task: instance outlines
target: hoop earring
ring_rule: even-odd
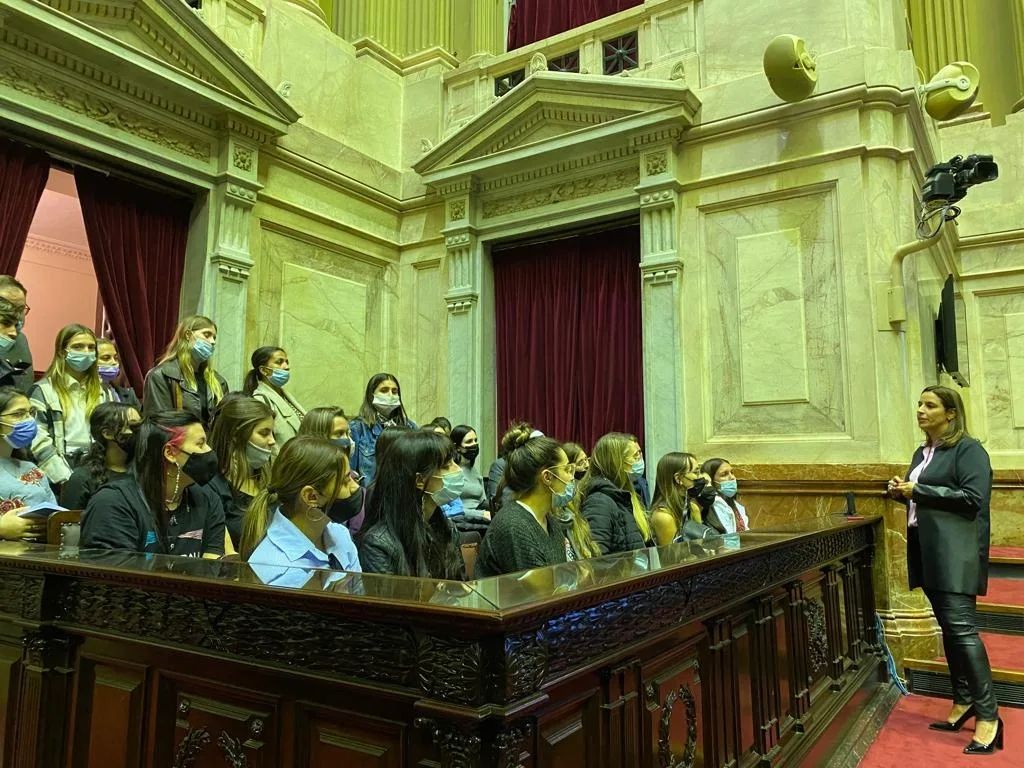
[[[319,508],[315,507],[308,507],[305,513],[307,518],[310,522],[317,523],[322,521],[326,516]],[[314,510],[315,511],[320,513],[318,517],[313,515]]]

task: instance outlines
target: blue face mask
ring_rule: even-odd
[[[81,352],[70,350],[66,352],[65,359],[66,364],[73,370],[80,373],[89,369],[96,361],[97,357],[95,353]]]
[[[10,338],[6,336],[0,336],[0,354],[6,354],[13,346],[16,340],[15,338]]]
[[[439,476],[442,480],[443,484],[441,488],[430,493],[431,498],[438,506],[442,506],[460,498],[464,489],[465,481],[465,476],[461,470],[459,471]]]
[[[554,508],[560,510],[568,506],[575,496],[576,488],[576,483],[571,480],[566,483],[564,490],[560,492],[556,492],[552,490],[552,504]],[[561,478],[556,478],[560,480]]]
[[[2,422],[7,426],[13,426],[11,433],[3,437],[14,449],[23,449],[29,447],[35,439],[37,432],[37,423],[35,419],[31,417],[12,425],[6,422]]]
[[[196,338],[192,345],[192,352],[198,361],[204,362],[210,359],[214,353],[215,345],[204,339]]]
[[[632,465],[630,470],[632,474],[637,475],[643,475],[645,471],[645,463],[642,457],[635,461]]]
[[[339,437],[331,440],[331,442],[344,450],[348,451],[352,445],[352,440],[348,437]]]
[[[290,379],[290,371],[285,369],[273,369],[268,377],[271,384],[279,388],[287,384]]]
[[[720,483],[719,482],[718,489],[722,496],[728,498],[732,498],[736,496],[738,491],[738,484],[736,480],[728,480]]]

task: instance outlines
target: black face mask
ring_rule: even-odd
[[[463,457],[472,467],[479,455],[479,446],[471,446],[473,447],[462,448],[461,451]]]
[[[694,482],[693,486],[687,490],[687,494],[692,498],[696,499],[700,497],[705,497],[709,487],[710,487],[713,492],[713,487],[709,486],[705,478],[699,477]]]
[[[357,516],[362,509],[363,503],[363,489],[360,488],[347,498],[335,500],[325,512],[333,523],[343,524]]]
[[[181,468],[182,472],[198,485],[205,485],[216,476],[219,470],[219,461],[215,451],[211,450],[205,453],[190,453],[188,459]]]
[[[578,470],[576,471],[575,471],[574,475],[577,480],[582,479],[586,474],[586,470]]]
[[[129,434],[120,434],[114,441],[125,454],[129,462],[133,460],[135,454],[136,444],[136,433],[134,430]]]

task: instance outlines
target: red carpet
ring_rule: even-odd
[[[949,700],[911,695],[900,699],[877,738],[861,762],[859,768],[905,768],[909,765],[933,768],[976,766],[987,768],[1020,768],[1024,763],[1020,746],[1024,741],[1024,709],[1004,707],[999,711],[1006,728],[1006,748],[992,755],[970,756],[962,754],[962,749],[972,739],[974,724],[972,720],[960,733],[947,733],[928,730],[928,722],[945,719],[951,706]]]
[[[985,632],[978,633],[982,639],[989,657],[991,667],[995,669],[1015,671],[1024,671],[1024,638],[1018,636],[997,634]],[[944,661],[944,656],[939,659]]]
[[[998,557],[1015,558],[1024,560],[1024,547],[1004,546],[990,547],[990,557]]]
[[[1016,579],[997,578],[989,579],[987,595],[979,598],[979,603],[985,603],[1024,606],[1024,579]]]

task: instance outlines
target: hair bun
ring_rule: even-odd
[[[511,425],[508,430],[504,435],[501,442],[501,454],[506,455],[512,451],[527,444],[532,437],[534,432],[532,426],[525,422],[519,422]]]

